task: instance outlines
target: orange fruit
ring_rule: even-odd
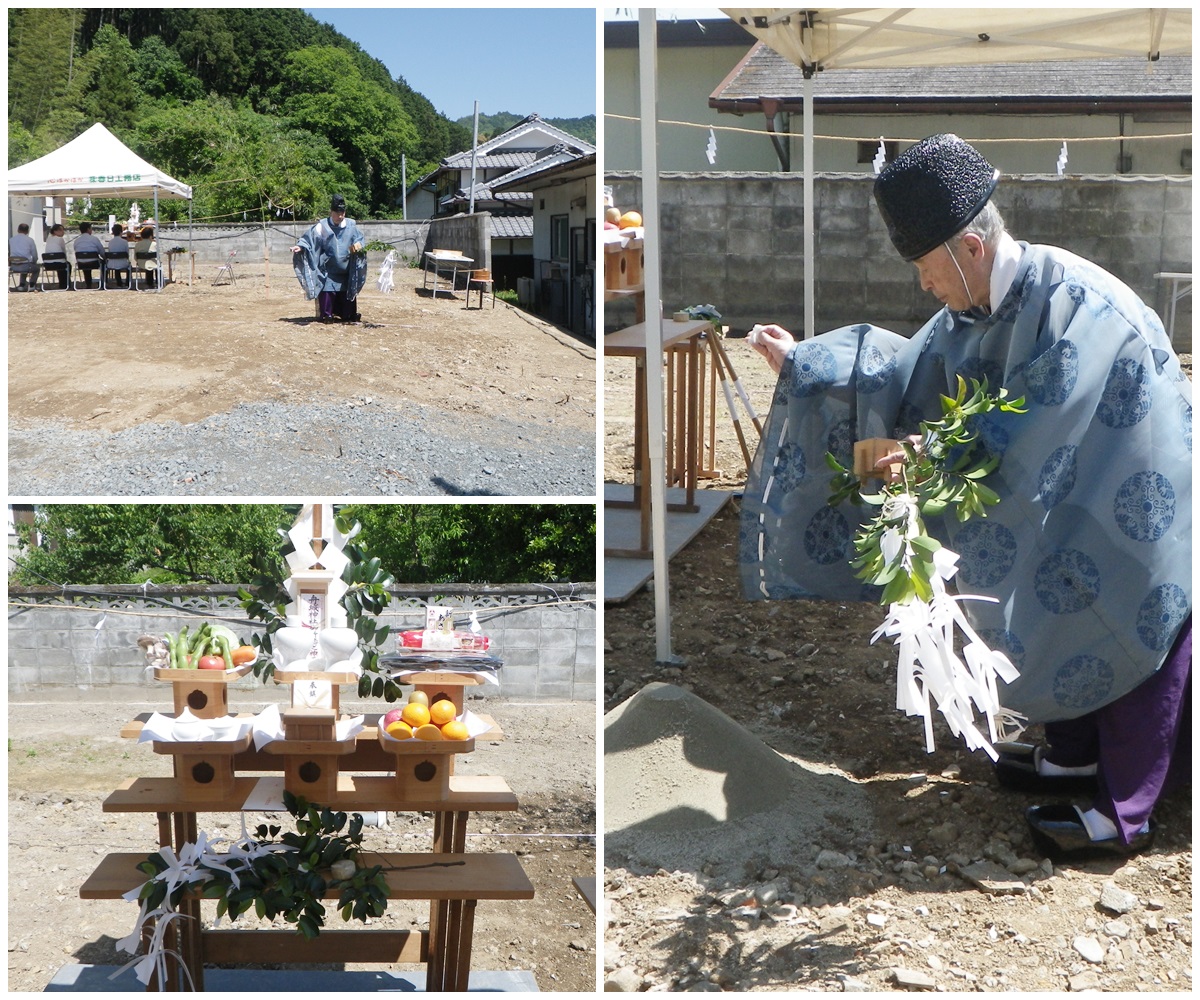
[[[241,645],[231,651],[231,660],[235,666],[255,661],[258,657],[258,652],[253,646],[245,645]]]
[[[429,710],[425,705],[414,702],[409,702],[402,710],[402,720],[407,723],[415,729],[430,722],[430,715]]]
[[[620,229],[642,227],[643,221],[641,214],[635,211],[626,211],[617,222]]]
[[[441,726],[449,722],[454,719],[456,714],[453,702],[449,700],[441,700],[433,703],[430,707],[430,721],[436,725]]]
[[[463,741],[468,739],[469,735],[466,723],[452,719],[441,727],[441,734],[444,739],[449,740]]]
[[[413,735],[420,740],[442,740],[443,736],[441,731],[437,726],[427,723],[415,729]]]
[[[413,737],[413,729],[405,722],[401,720],[396,720],[386,726],[386,733],[396,739],[409,739]]]

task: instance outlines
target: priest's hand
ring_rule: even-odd
[[[750,332],[748,340],[753,349],[766,359],[773,372],[779,373],[783,364],[796,342],[790,332],[774,324],[755,326]]]

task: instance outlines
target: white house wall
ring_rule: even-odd
[[[708,98],[747,51],[748,45],[658,49],[659,120],[762,129],[762,117],[756,115],[752,120],[719,113],[708,107]],[[759,136],[730,133],[717,133],[718,159],[714,168],[704,155],[709,132],[704,128],[664,125],[659,128],[659,168],[665,171],[692,171],[722,169],[761,171],[778,170],[778,161],[769,140]],[[605,49],[604,62],[604,169],[640,170],[639,123],[610,117],[615,114],[635,118],[639,115],[637,49]]]
[[[1075,116],[1035,115],[816,115],[816,136],[839,136],[814,141],[815,170],[826,172],[871,172],[871,163],[858,164],[856,143],[841,137],[901,139],[901,147],[937,132],[953,131],[968,139],[1049,137],[1037,143],[983,143],[980,148],[1008,173],[1054,173],[1062,139],[1068,142],[1068,172],[1075,174],[1117,174],[1121,122],[1117,115]],[[779,171],[779,161],[760,113],[740,117],[709,108],[708,98],[745,54],[746,46],[658,49],[659,165],[661,171]],[[639,123],[610,116],[639,116],[637,49],[612,48],[604,53],[605,141],[604,170],[640,170]],[[1190,175],[1181,165],[1181,153],[1192,148],[1190,135],[1178,139],[1138,141],[1136,137],[1190,131],[1190,120],[1148,121],[1125,115],[1126,153],[1133,156],[1132,173],[1144,175]],[[791,154],[793,171],[803,170],[801,126],[799,113],[792,116]],[[716,126],[717,160],[710,165],[705,153],[709,125]],[[1111,141],[1071,143],[1072,139],[1097,137]],[[751,130],[759,134],[728,132],[723,128]],[[702,128],[669,124],[675,121],[693,123]]]
[[[549,261],[551,257],[551,216],[567,214],[569,228],[585,227],[589,220],[595,218],[594,191],[594,179],[589,178],[540,189],[534,192],[534,220],[533,257],[539,261]],[[586,198],[583,207],[571,208],[571,202],[582,197]]]

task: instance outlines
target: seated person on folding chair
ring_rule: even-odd
[[[79,226],[80,235],[74,242],[77,269],[84,275],[86,289],[92,287],[92,272],[102,267],[101,256],[105,251],[105,247],[102,241],[92,233],[92,224],[88,222],[82,222]],[[93,253],[98,258],[96,263],[89,263],[88,260]],[[84,262],[80,262],[81,255],[85,258]]]
[[[154,238],[154,230],[152,226],[145,226],[141,231],[140,237],[134,247],[135,259],[144,254],[156,254],[156,242]],[[140,258],[137,264],[137,269],[145,272],[147,283],[157,284],[157,278],[156,274],[158,267],[157,259]]]
[[[10,272],[20,273],[21,277],[19,285],[19,291],[36,290],[40,271],[36,244],[29,235],[29,225],[21,222],[18,226],[18,233],[9,239]],[[11,258],[22,258],[29,263],[14,264]]]
[[[131,276],[131,271],[128,259],[129,245],[123,234],[123,226],[117,222],[112,228],[112,238],[109,243],[107,252],[109,257],[113,257],[117,259],[105,261],[105,272],[115,271],[124,275],[124,279],[118,279],[115,283],[116,287],[128,287]]]
[[[70,290],[70,266],[66,259],[65,229],[60,223],[51,227],[50,235],[46,239],[43,254],[43,262],[45,270],[55,272],[59,289]],[[46,261],[45,257],[52,254],[62,254],[62,260]]]

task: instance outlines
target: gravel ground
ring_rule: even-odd
[[[10,494],[19,496],[108,495],[236,495],[291,494],[331,488],[347,495],[595,495],[595,438],[589,433],[561,428],[549,420],[522,424],[497,417],[472,423],[416,403],[397,411],[364,399],[340,404],[253,403],[192,423],[147,423],[114,432],[84,430],[54,421],[9,430]]]

